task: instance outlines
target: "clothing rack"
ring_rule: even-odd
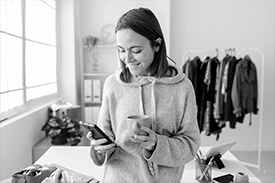
[[[264,55],[263,51],[257,48],[234,48],[235,53],[238,52],[254,52],[260,54],[261,60],[260,59],[261,67],[261,85],[260,90],[261,88],[260,97],[260,108],[259,113],[260,117],[259,128],[259,133],[258,152],[258,159],[257,164],[254,164],[246,162],[241,162],[244,164],[253,167],[257,168],[259,173],[261,166],[261,157],[262,139],[262,132],[263,114],[263,101],[264,83]],[[182,57],[182,66],[183,66],[186,60],[187,56],[193,53],[204,53],[202,54],[208,53],[215,52],[216,55],[214,56],[218,56],[219,52],[223,52],[225,53],[229,50],[227,49],[216,49],[214,50],[190,50],[185,52]]]

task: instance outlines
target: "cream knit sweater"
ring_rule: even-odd
[[[101,181],[105,183],[172,183],[179,183],[183,174],[185,164],[193,159],[200,145],[200,133],[197,124],[197,111],[193,87],[189,79],[185,77],[180,68],[173,64],[171,65],[178,73],[172,77],[155,78],[146,76],[141,78],[138,82],[126,83],[120,80],[121,70],[117,70],[115,74],[110,75],[105,81],[103,93],[103,102],[100,111],[98,125],[103,131],[114,138],[117,145],[116,149],[107,153],[104,163],[96,158],[96,152],[91,148],[91,157],[96,165],[105,166],[104,176]],[[153,153],[148,152],[137,144],[130,141],[127,126],[126,117],[130,115],[135,115],[137,114],[145,114],[150,115],[153,123],[153,128],[157,135],[157,140],[156,147]]]

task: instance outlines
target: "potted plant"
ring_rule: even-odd
[[[46,136],[50,136],[52,145],[60,145],[68,143],[73,146],[77,145],[80,142],[83,135],[79,122],[68,117],[63,111],[61,115],[56,115],[56,113],[60,108],[61,105],[52,104],[49,108],[49,118],[44,125],[43,125],[41,130],[45,132]],[[58,106],[60,107],[55,107]]]

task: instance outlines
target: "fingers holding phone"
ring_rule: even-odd
[[[108,139],[101,137],[103,138],[95,138],[93,132],[91,131],[89,131],[86,136],[89,141],[90,139],[91,145],[95,146],[93,145],[105,145],[114,144],[114,138],[112,137],[108,137]]]
[[[92,131],[89,131],[86,136],[90,141],[90,144],[95,150],[96,151],[101,154],[103,154],[107,151],[116,147],[116,143],[115,145],[114,140],[112,137],[105,138],[101,137],[103,138],[97,138],[96,140],[95,135]]]

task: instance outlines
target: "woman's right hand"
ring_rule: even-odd
[[[93,138],[93,135],[91,131],[89,131],[86,136],[90,141],[90,144],[94,149],[97,153],[101,154],[105,154],[106,152],[107,151],[112,149],[115,148],[116,144],[115,143],[104,145],[102,145],[108,141],[105,139],[97,139],[97,140]],[[113,141],[115,140],[111,137],[108,137]]]

